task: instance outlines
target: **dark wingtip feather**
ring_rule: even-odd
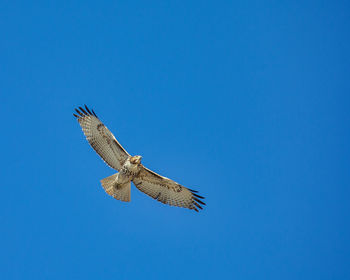
[[[83,117],[84,116],[76,107],[75,110],[79,115]]]
[[[88,108],[86,104],[84,104],[85,110],[84,108],[80,106],[77,108],[75,108],[75,111],[79,114],[78,119],[80,115],[82,117],[87,116],[96,116],[94,117],[98,118],[95,112],[94,111],[94,110]]]
[[[75,116],[76,118],[80,118],[75,114],[73,112],[73,116]]]
[[[198,199],[194,197],[193,196],[193,200],[194,200],[199,203],[203,205],[207,205],[205,203]]]
[[[195,206],[202,210],[203,208],[198,204],[199,203],[193,202]]]
[[[88,115],[88,113],[81,107],[78,108],[86,115]]]
[[[203,209],[200,205],[200,204],[205,205],[207,205],[204,202],[199,199],[204,199],[206,198],[195,193],[199,192],[198,191],[190,189],[187,190],[191,191],[192,195],[192,202],[194,206],[194,210],[195,208],[197,212],[198,212],[198,209],[196,209],[197,206],[199,209]]]
[[[92,115],[91,111],[89,109],[86,104],[84,104],[85,108],[90,115]]]
[[[205,197],[199,195],[194,193],[192,193],[195,197],[203,199],[205,199]]]

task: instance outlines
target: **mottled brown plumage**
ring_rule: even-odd
[[[141,164],[142,156],[130,156],[126,151],[119,143],[114,136],[108,129],[99,119],[93,110],[90,110],[85,104],[85,109],[81,107],[75,109],[78,114],[73,114],[77,119],[88,141],[93,148],[109,166],[120,172],[101,180],[101,184],[107,193],[117,199],[123,201],[130,201],[130,186],[132,181],[138,189],[155,199],[161,202],[169,205],[188,208],[196,211],[206,204],[200,199],[205,199],[195,191],[187,188],[177,183],[170,179],[160,175],[148,169]]]

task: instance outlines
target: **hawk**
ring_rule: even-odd
[[[198,209],[203,209],[201,205],[205,205],[204,201],[200,201],[205,198],[197,194],[199,192],[187,188],[170,179],[160,175],[150,170],[141,164],[142,157],[138,155],[134,156],[130,156],[124,148],[120,144],[106,126],[102,123],[93,110],[90,110],[85,104],[85,109],[81,107],[75,110],[78,114],[73,114],[77,119],[85,135],[87,140],[93,149],[97,152],[107,165],[119,172],[101,180],[102,186],[107,193],[118,200],[129,202],[130,198],[131,181],[141,191],[153,198],[165,204],[192,209],[198,212]]]

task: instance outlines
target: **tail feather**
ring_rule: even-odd
[[[106,193],[110,195],[116,199],[127,202],[131,201],[130,200],[130,194],[131,182],[130,182],[123,184],[119,184],[115,183],[116,179],[117,179],[118,173],[117,173],[113,175],[105,178],[101,180],[101,183]]]

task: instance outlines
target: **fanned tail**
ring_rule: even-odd
[[[116,174],[112,175],[101,180],[101,183],[106,193],[110,195],[116,199],[119,200],[126,202],[130,202],[130,194],[131,182],[130,182],[123,184],[118,184],[115,182],[117,178],[118,174],[117,172]]]

